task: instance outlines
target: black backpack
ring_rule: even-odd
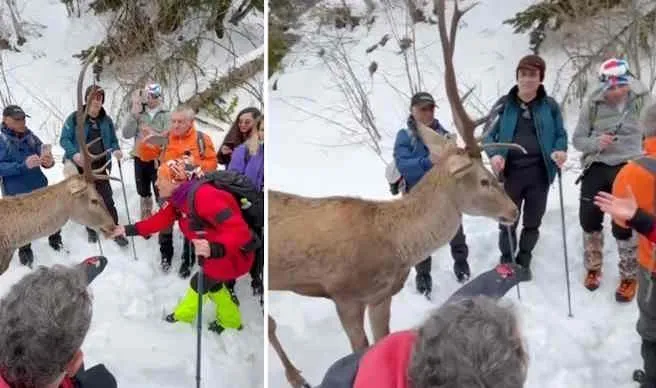
[[[195,192],[202,184],[209,183],[221,190],[227,191],[233,195],[239,204],[243,217],[252,230],[259,233],[264,227],[264,201],[263,194],[257,191],[255,187],[245,175],[234,171],[222,170],[217,170],[206,174],[193,186],[188,195],[188,200],[191,216],[198,221],[202,221],[197,214],[194,202]]]

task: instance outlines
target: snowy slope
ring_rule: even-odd
[[[94,314],[91,328],[82,348],[87,366],[102,362],[114,373],[121,387],[162,387],[175,388],[195,386],[196,327],[180,323],[172,325],[162,320],[164,313],[171,312],[188,287],[188,281],[177,277],[183,238],[175,226],[175,256],[171,273],[164,276],[159,269],[159,251],[156,236],[149,240],[135,239],[138,261],[134,261],[131,247],[122,250],[111,241],[102,240],[102,249],[110,261],[105,271],[91,286],[94,297]],[[66,17],[65,6],[58,0],[18,1],[24,21],[45,25],[41,38],[30,38],[19,53],[2,52],[7,78],[15,101],[32,116],[27,123],[43,140],[55,144],[53,151],[58,162],[56,167],[46,172],[51,183],[62,180],[61,149],[57,142],[63,118],[76,108],[75,87],[80,68],[79,61],[71,55],[101,39],[105,21],[99,17],[86,15],[79,19]],[[213,304],[206,304],[203,314],[204,327],[203,334],[202,382],[204,387],[263,387],[263,315],[257,299],[250,295],[250,278],[246,276],[237,283],[237,294],[240,299],[244,330],[240,332],[225,332],[220,337],[206,329],[216,310]],[[87,242],[83,226],[70,222],[63,228],[63,238],[67,253],[57,253],[49,249],[46,238],[33,243],[36,264],[51,265],[57,263],[74,264],[86,257],[100,253],[98,246]],[[123,166],[130,216],[134,222],[139,210],[139,199],[135,187],[132,161],[124,161]],[[16,254],[8,271],[0,277],[0,296],[30,269],[20,265]],[[215,72],[225,71],[231,60],[225,50],[217,50],[204,56],[208,67],[214,64]],[[263,51],[235,33],[233,50],[244,59]],[[101,84],[107,91],[106,107],[113,116],[118,108],[116,83],[103,78]],[[128,220],[120,183],[112,182],[120,222],[126,224]],[[263,22],[250,16],[239,26],[242,34],[259,29]],[[256,103],[245,92],[239,92],[240,102],[237,110]],[[225,134],[199,124],[219,145]],[[125,155],[131,146],[131,141],[123,141]],[[115,163],[112,174],[118,177],[119,173]],[[91,78],[90,70],[86,77],[85,88]],[[253,83],[262,82],[255,77]]]
[[[521,285],[521,302],[513,289],[504,297],[516,306],[530,356],[530,365],[526,388],[597,387],[632,387],[631,374],[634,368],[641,367],[640,344],[635,325],[638,314],[635,303],[621,305],[615,302],[614,293],[618,280],[616,247],[606,220],[605,274],[600,288],[593,294],[583,287],[582,235],[578,222],[578,186],[573,185],[577,172],[569,169],[563,176],[565,217],[574,318],[568,318],[567,300],[558,183],[552,186],[533,265],[534,281]],[[278,90],[269,93],[271,115],[267,180],[270,188],[311,196],[346,195],[378,199],[390,198],[381,159],[367,147],[348,145],[350,139],[341,135],[338,127],[298,108],[350,125],[354,121],[349,115],[333,113],[344,106],[344,97],[335,86],[330,74],[310,46],[308,38],[300,42],[296,52],[284,60],[288,67],[279,75]],[[528,0],[490,1],[483,2],[464,17],[458,35],[454,61],[462,91],[474,85],[479,98],[488,106],[514,85],[515,67],[520,57],[528,53],[528,37],[518,36],[500,22],[532,3]],[[322,299],[302,297],[288,292],[270,292],[268,310],[277,321],[279,337],[290,358],[312,384],[319,384],[329,365],[351,351],[332,303]],[[390,30],[383,15],[378,14],[378,21],[369,32],[360,27],[350,36],[356,42],[348,47],[350,58],[370,94],[376,121],[384,136],[382,158],[389,163],[395,132],[405,124],[410,98],[400,96],[383,78],[382,74],[396,87],[408,93],[404,65],[393,40],[368,55],[364,51]],[[393,298],[391,324],[392,331],[407,329],[420,324],[427,315],[458,288],[448,247],[442,247],[433,256],[433,303],[416,293],[413,270],[404,288]],[[438,100],[437,116],[449,129],[454,127],[443,87],[442,54],[436,25],[419,24],[415,36],[426,87]],[[463,222],[470,250],[469,260],[474,276],[498,263],[497,224],[489,219],[465,216]],[[287,387],[283,369],[273,349],[268,347],[270,388]],[[556,71],[562,62],[560,55],[545,54],[548,66],[545,85],[551,91]],[[565,119],[571,136],[576,120],[576,108],[566,109]],[[379,69],[371,81],[366,69],[372,59],[378,61]],[[571,152],[567,167],[578,167],[578,152]],[[397,29],[402,31],[403,15],[396,14]],[[473,117],[477,115],[473,107],[468,107]]]

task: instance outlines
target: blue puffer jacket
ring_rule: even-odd
[[[531,111],[548,177],[549,183],[553,182],[557,172],[557,167],[551,158],[551,154],[555,151],[567,151],[568,147],[567,133],[564,127],[561,111],[556,101],[547,95],[542,85],[538,88],[537,103]],[[483,142],[484,144],[496,142],[512,142],[515,132],[521,108],[517,101],[518,86],[514,86],[507,95],[502,97],[495,105],[504,104],[504,108],[500,113],[500,119],[495,123],[493,128]],[[505,159],[509,150],[502,148],[485,151],[490,158],[496,155],[502,155]]]
[[[71,160],[76,153],[80,152],[75,135],[76,123],[76,111],[69,115],[65,121],[60,138],[60,146],[65,150],[64,160]],[[118,140],[113,120],[108,116],[102,107],[97,119],[98,125],[101,131],[102,142],[105,148],[113,151],[120,150],[120,146]],[[88,117],[85,121],[85,137],[87,140],[91,129],[91,123]],[[111,169],[111,162],[107,168]],[[111,161],[112,158],[107,159]]]
[[[0,177],[2,181],[2,189],[3,195],[14,195],[28,193],[48,185],[48,181],[40,167],[29,169],[25,163],[26,158],[32,155],[40,155],[42,142],[33,132],[27,129],[25,133],[20,135],[3,125],[0,129]]]
[[[397,168],[405,181],[407,191],[417,184],[424,175],[433,165],[429,156],[429,150],[418,135],[414,119],[410,116],[407,122],[407,130],[403,129],[398,132],[396,137],[393,154]],[[441,125],[438,120],[435,119],[430,127],[435,130],[438,134],[443,135],[450,134]]]

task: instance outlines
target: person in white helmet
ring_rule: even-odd
[[[135,138],[135,146],[132,152],[134,156],[135,181],[138,193],[141,198],[141,219],[147,219],[152,213],[153,205],[152,194],[159,200],[159,195],[155,185],[157,168],[155,160],[147,160],[138,154],[136,144],[146,136],[153,133],[164,134],[171,126],[171,112],[163,106],[161,86],[156,83],[151,83],[141,90],[137,90],[133,95],[131,113],[122,129],[122,134],[125,139]]]
[[[610,192],[617,173],[627,162],[643,153],[642,141],[643,136],[639,121],[644,109],[650,105],[652,99],[647,88],[630,73],[628,64],[624,59],[612,58],[602,63],[599,70],[600,84],[592,93],[583,106],[572,140],[574,147],[582,153],[581,161],[583,169],[580,178],[581,186],[579,216],[579,221],[584,233],[584,262],[586,270],[584,286],[592,292],[600,286],[602,268],[604,239],[602,229],[604,214],[593,202],[593,198],[600,191]],[[637,238],[631,230],[622,227],[612,222],[612,234],[617,242],[619,261],[620,283],[616,291],[616,301],[621,302],[629,302],[635,297],[637,283]]]

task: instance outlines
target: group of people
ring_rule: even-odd
[[[192,322],[197,313],[199,293],[216,304],[216,317],[208,329],[220,334],[227,329],[241,330],[243,326],[234,287],[237,279],[250,272],[252,290],[263,305],[263,283],[264,241],[263,228],[250,226],[242,211],[242,203],[227,189],[215,186],[207,176],[221,167],[242,177],[263,201],[264,175],[264,117],[257,108],[247,108],[239,112],[217,153],[210,137],[196,128],[194,110],[183,105],[171,111],[163,107],[161,86],[153,83],[134,93],[129,115],[122,130],[123,138],[136,138],[133,150],[135,182],[140,199],[141,220],[132,225],[120,225],[109,179],[95,179],[95,187],[117,226],[110,237],[122,248],[128,245],[127,236],[139,235],[147,238],[154,233],[159,233],[161,269],[166,273],[170,270],[173,254],[172,226],[177,221],[185,241],[179,275],[184,278],[191,276],[195,257],[201,270],[190,278],[190,287],[182,300],[166,318],[168,322]],[[20,387],[24,386],[65,387],[81,386],[116,387],[113,377],[102,367],[84,372],[79,349],[86,333],[91,314],[89,296],[75,271],[55,267],[48,269],[40,267],[15,285],[0,303],[0,310],[9,323],[3,326],[0,341],[17,339],[15,319],[24,320],[27,313],[37,316],[28,319],[43,324],[36,332],[55,334],[61,328],[75,330],[64,342],[52,343],[45,340],[33,349],[48,348],[43,357],[30,353],[19,360],[15,358],[16,346],[29,350],[34,338],[25,338],[0,351],[0,387]],[[48,182],[41,168],[52,168],[55,163],[51,150],[26,125],[27,114],[18,105],[4,107],[0,141],[0,176],[3,196],[22,194],[47,186]],[[86,88],[84,132],[90,153],[107,155],[92,162],[92,169],[105,167],[103,174],[110,175],[113,156],[120,170],[123,157],[113,121],[103,107],[106,92],[96,84]],[[24,297],[25,289],[35,282],[44,287],[50,281],[51,291],[69,284],[76,297],[56,307],[43,295],[45,306],[38,302],[22,310],[10,299],[18,295]],[[76,136],[76,111],[65,120],[60,139],[66,168],[75,166],[80,173],[84,162]],[[29,244],[19,249],[20,262],[32,268],[34,255]],[[49,245],[57,251],[63,248],[60,231],[49,237]],[[56,321],[52,321],[53,308],[70,305]],[[98,236],[95,230],[87,228],[89,242],[98,242]],[[20,305],[33,302],[26,299],[20,301]],[[160,205],[154,213],[154,201]]]
[[[582,106],[571,144],[582,154],[582,171],[576,182],[581,184],[580,193],[579,220],[583,235],[583,256],[586,273],[581,282],[591,292],[600,286],[604,249],[603,226],[604,212],[612,214],[612,234],[616,241],[620,280],[615,292],[616,302],[630,302],[638,292],[639,319],[638,331],[642,339],[641,353],[644,361],[645,377],[641,388],[656,388],[656,302],[651,296],[656,270],[652,244],[656,239],[656,108],[647,87],[631,74],[627,61],[619,58],[609,58],[601,64],[598,76],[600,82]],[[521,211],[522,229],[518,239],[517,232],[518,220],[511,226],[499,225],[499,263],[517,265],[528,282],[532,279],[531,264],[547,202],[549,190],[567,159],[568,139],[559,104],[547,94],[543,84],[546,68],[546,62],[536,54],[522,57],[516,68],[516,84],[494,104],[492,126],[483,143],[514,143],[522,146],[527,152],[502,148],[485,149],[491,166],[507,193]],[[412,97],[407,125],[397,133],[394,149],[394,162],[399,174],[387,175],[392,189],[400,188],[401,193],[408,193],[433,165],[430,153],[417,132],[416,123],[420,122],[447,137],[452,136],[435,117],[436,102],[429,93],[419,92]],[[454,274],[461,283],[471,276],[467,260],[468,248],[462,226],[450,243]],[[418,346],[401,365],[409,368],[411,377],[428,371],[428,364],[418,365],[419,361],[432,358],[430,349]],[[418,292],[426,294],[431,292],[430,257],[416,266],[416,285]],[[469,310],[451,314],[454,321],[470,313],[474,320],[488,315],[488,329],[496,324],[487,310],[491,308],[470,301]],[[520,371],[526,364],[520,360],[512,366],[499,364],[499,368],[512,368],[499,375],[526,376]],[[430,317],[419,331],[434,334],[433,323]],[[458,310],[463,306],[442,307],[441,319],[447,319],[447,309]],[[436,347],[448,346],[445,335],[441,343],[433,342]],[[513,380],[512,386],[523,386],[523,378]],[[490,379],[485,385],[502,386]],[[507,314],[502,310],[497,310],[497,314]],[[478,341],[482,337],[471,335]]]

